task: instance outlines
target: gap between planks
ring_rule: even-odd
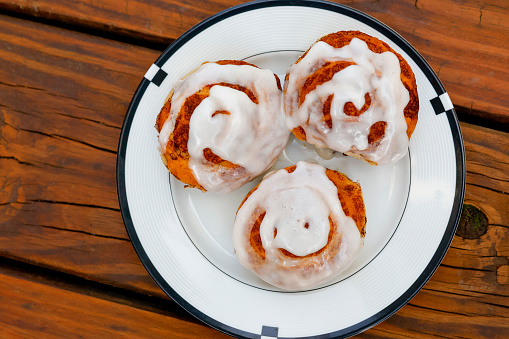
[[[95,281],[88,280],[77,276],[24,262],[0,256],[0,274],[7,275],[54,287],[81,294],[94,297],[163,315],[195,323],[202,324],[198,320],[183,311],[183,309],[171,299],[148,295],[131,291],[126,289],[118,288]]]

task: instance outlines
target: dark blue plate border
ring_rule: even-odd
[[[403,38],[389,27],[377,20],[357,10],[338,4],[320,0],[301,0],[293,1],[271,0],[263,0],[246,3],[223,11],[203,21],[190,29],[167,48],[154,63],[160,67],[181,47],[199,33],[218,22],[238,14],[261,8],[284,6],[297,6],[318,8],[346,15],[370,26],[389,38],[409,55],[426,76],[438,95],[445,93],[445,89],[436,75],[429,65],[417,51]],[[450,126],[454,144],[456,165],[456,172],[455,195],[451,213],[446,230],[437,250],[425,269],[408,290],[383,310],[359,323],[347,328],[331,333],[322,334],[305,338],[345,338],[359,333],[385,320],[407,303],[425,284],[431,277],[440,264],[447,251],[454,236],[461,212],[464,196],[466,175],[465,156],[462,134],[453,108],[445,112]],[[210,317],[194,307],[174,291],[159,273],[144,250],[138,237],[130,213],[125,184],[125,159],[129,135],[133,119],[141,99],[149,85],[150,81],[144,78],[135,93],[127,111],[119,140],[117,158],[117,191],[121,213],[130,239],[141,261],[150,275],[163,291],[192,315],[214,328],[229,335],[241,338],[260,338],[262,333],[249,333],[222,323]]]

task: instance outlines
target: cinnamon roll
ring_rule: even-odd
[[[163,161],[172,174],[178,179],[189,186],[203,190],[225,193],[233,191],[267,170],[274,162],[286,144],[290,133],[285,124],[284,115],[281,111],[281,98],[282,90],[278,77],[269,70],[264,70],[246,62],[233,60],[224,60],[215,62],[206,62],[175,85],[157,118],[156,128],[159,133],[159,145]]]
[[[324,36],[311,46],[287,71],[284,89],[284,106],[288,125],[298,139],[306,141],[320,148],[326,148],[363,159],[372,164],[383,164],[394,163],[407,153],[409,140],[415,128],[418,118],[419,102],[415,77],[408,63],[385,42],[358,31],[342,31]]]
[[[366,215],[360,184],[355,183],[339,172],[327,169],[317,164],[298,162],[296,165],[269,173],[246,197],[238,209],[234,224],[233,239],[236,254],[241,264],[253,271],[266,282],[286,290],[304,290],[312,288],[335,277],[352,263],[364,242]]]

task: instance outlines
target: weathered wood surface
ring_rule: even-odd
[[[97,292],[91,295],[89,290],[78,291],[64,283],[15,269],[0,266],[0,322],[2,338],[116,338],[120,337],[137,338],[228,338],[228,336],[202,324],[186,319],[180,319],[167,312],[156,310],[146,306],[141,306],[129,300],[117,297],[113,298],[105,293]]]
[[[160,52],[154,50],[6,16],[0,16],[0,256],[25,262],[116,287],[166,299],[139,262],[125,232],[117,202],[115,176],[116,149],[121,126],[129,102],[144,73]],[[465,201],[481,209],[487,215],[488,223],[485,233],[472,240],[456,236],[441,266],[419,294],[391,318],[359,336],[364,338],[451,337],[480,338],[509,337],[509,134],[462,123],[467,159],[467,188]],[[12,316],[0,319],[13,336],[50,334],[48,327],[34,327],[28,333],[20,320],[26,298],[36,300],[36,310],[30,313],[39,325],[45,314],[63,320],[80,328],[68,315],[77,304],[68,299],[78,298],[83,304],[82,308],[95,310],[87,319],[108,334],[120,334],[110,326],[113,320],[100,325],[93,322],[98,313],[106,317],[111,310],[120,310],[129,319],[147,316],[114,304],[104,296],[87,298],[37,280],[15,277],[9,272],[0,272],[2,303],[12,298],[11,307],[0,309],[0,313],[12,312]],[[169,329],[160,327],[164,319],[152,311],[153,337]],[[200,331],[188,337],[204,336]]]
[[[425,58],[439,75],[456,106],[460,118],[500,129],[509,127],[509,16],[508,3],[504,0],[394,0],[380,1],[370,0],[346,1],[338,2],[362,11],[380,20],[394,29],[412,44]],[[63,0],[0,0],[0,8],[7,12],[18,13],[77,27],[84,30],[91,29],[127,39],[136,39],[137,43],[152,43],[162,46],[168,45],[188,29],[206,18],[230,7],[247,2],[242,0],[182,1],[119,0],[108,1],[86,0],[75,2]]]
[[[158,53],[142,48],[7,17],[0,17],[0,91],[2,98],[0,102],[0,223],[1,227],[0,252],[7,256],[70,272],[116,284],[163,294],[146,274],[129,242],[119,210],[115,182],[116,149],[124,116],[131,98],[143,75]]]

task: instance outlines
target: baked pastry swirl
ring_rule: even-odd
[[[172,174],[186,185],[204,190],[225,193],[233,191],[262,173],[272,165],[286,144],[290,133],[285,124],[284,115],[281,111],[281,98],[282,90],[278,77],[268,70],[264,70],[246,62],[234,60],[224,60],[205,63],[176,84],[166,101],[157,118],[156,128],[159,133],[159,145],[163,161]]]
[[[268,283],[287,290],[307,290],[333,278],[350,265],[363,245],[366,222],[366,216],[361,187],[341,173],[325,168],[320,165],[299,161],[296,165],[267,174],[260,184],[248,194],[238,209],[234,225],[233,240],[236,254],[241,264],[250,269]]]
[[[319,148],[327,148],[363,159],[372,164],[383,164],[394,163],[407,153],[409,140],[415,128],[418,118],[419,102],[415,77],[408,63],[386,43],[359,31],[344,31],[325,35],[314,44],[287,70],[284,92],[284,104],[288,125],[298,139],[307,141]]]

